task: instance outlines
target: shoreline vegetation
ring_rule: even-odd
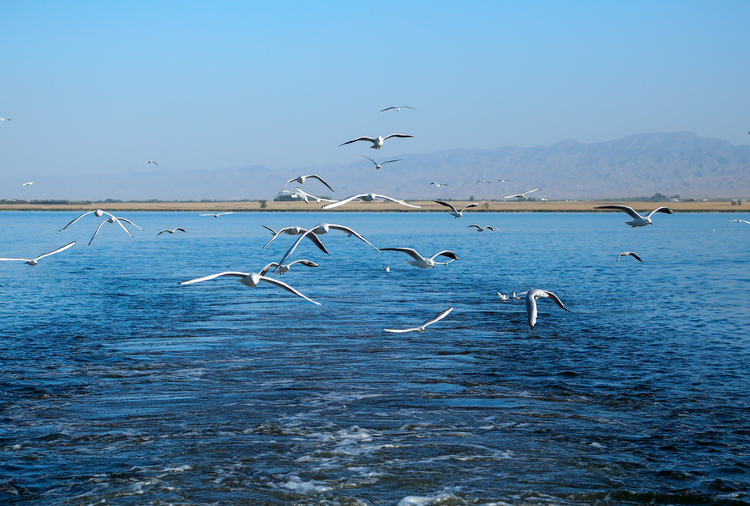
[[[324,203],[308,203],[293,201],[279,202],[275,201],[181,202],[153,202],[146,202],[49,203],[0,203],[0,211],[86,211],[96,209],[113,212],[137,211],[184,212],[311,212],[321,211]],[[645,202],[644,201],[616,200],[586,201],[474,201],[479,206],[470,208],[469,213],[480,212],[595,212],[594,207],[619,203],[630,206],[639,211],[649,211],[661,206],[667,206],[677,212],[750,212],[750,202],[733,200],[719,201]],[[410,204],[421,206],[421,209],[414,209],[388,202],[353,202],[335,209],[323,211],[328,213],[347,212],[446,212],[446,208],[431,201],[416,201],[408,200]],[[448,200],[458,209],[473,201],[466,200]]]

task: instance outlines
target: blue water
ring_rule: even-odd
[[[0,212],[0,257],[35,256],[76,239],[77,245],[34,266],[0,261],[0,504],[342,504],[346,505],[581,504],[750,504],[750,272],[750,226],[729,222],[736,215],[712,214],[656,215],[654,227],[627,228],[625,213],[469,213],[456,221],[445,213],[239,213],[215,219],[192,213],[120,213],[145,229],[131,238],[115,225],[105,225],[91,246],[85,245],[101,220],[89,215],[64,232],[56,232],[77,213]],[[404,253],[378,251],[337,231],[320,237],[332,254],[328,257],[305,241],[293,255],[320,263],[316,270],[295,264],[281,279],[323,305],[319,307],[269,284],[250,289],[230,277],[181,287],[178,282],[227,270],[258,271],[268,262],[280,259],[296,238],[281,236],[266,250],[260,249],[272,236],[260,225],[310,227],[323,221],[350,226],[378,247],[412,247],[429,256],[445,248],[456,252],[461,260],[425,271],[408,265]],[[548,300],[540,300],[537,327],[529,329],[523,301],[501,302],[496,293],[541,288],[555,292],[572,312],[565,312]],[[422,334],[388,334],[383,329],[416,326],[451,305],[454,312]],[[183,226],[189,234],[155,236],[160,229]],[[479,233],[465,226],[474,223],[496,227],[500,231]],[[637,251],[645,264],[626,257],[614,262],[621,251]]]

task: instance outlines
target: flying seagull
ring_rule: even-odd
[[[508,180],[502,179],[497,180],[500,182],[508,182]]]
[[[536,323],[537,313],[537,309],[536,298],[550,298],[559,306],[566,311],[569,311],[558,297],[553,293],[548,291],[537,289],[531,289],[526,292],[525,301],[526,308],[530,327],[533,329]]]
[[[22,261],[31,266],[36,266],[39,260],[45,257],[58,253],[67,249],[73,246],[77,242],[73,241],[55,250],[41,255],[37,257],[32,259],[14,258],[0,258],[0,261]]]
[[[439,256],[443,256],[451,259],[447,262],[443,263],[445,265],[451,261],[455,260],[459,260],[457,255],[453,251],[443,250],[428,258],[423,257],[415,250],[411,248],[380,248],[380,251],[394,251],[406,253],[416,260],[407,260],[408,264],[424,269],[431,267],[434,268],[436,263],[442,263],[440,262],[435,262],[434,259]]]
[[[643,262],[639,256],[636,253],[632,252],[624,252],[619,254],[616,260],[616,264],[618,262],[620,257],[625,256],[631,256],[633,257],[640,262],[643,263]]]
[[[260,281],[275,285],[284,289],[315,304],[320,305],[321,304],[307,297],[295,289],[285,283],[275,279],[263,276],[257,273],[247,273],[232,271],[229,271],[181,282],[180,285],[186,285],[206,281],[225,276],[239,278],[238,281],[247,286],[252,287],[257,287]]]
[[[480,204],[476,203],[470,203],[465,206],[460,212],[451,204],[447,202],[436,200],[432,201],[436,203],[451,208],[449,212],[454,218],[458,218],[462,217],[464,211],[468,208],[472,207],[476,207]]]
[[[641,227],[649,225],[653,225],[651,218],[655,213],[675,214],[670,208],[664,206],[660,207],[650,212],[644,217],[642,216],[631,207],[622,205],[609,205],[605,206],[599,206],[594,209],[608,209],[624,211],[633,218],[633,221],[625,222],[632,227]]]
[[[296,186],[296,195],[302,197],[305,201],[309,203],[309,199],[315,200],[316,203],[325,202],[335,202],[334,200],[322,198],[308,193],[301,189]]]
[[[379,164],[372,159],[363,155],[360,154],[358,155],[369,160],[375,165],[376,169],[377,170],[378,170],[384,165],[388,163],[392,163],[397,162],[402,160],[403,159],[398,159],[390,160],[383,162]]]
[[[103,210],[98,209],[96,210],[89,211],[82,214],[67,224],[67,225],[58,231],[62,231],[66,229],[85,216],[93,213],[96,217],[100,217],[106,214],[111,217],[115,217],[112,214],[104,212]]]
[[[265,276],[271,268],[278,268],[278,274],[284,274],[289,271],[292,265],[299,263],[308,267],[315,268],[319,267],[319,264],[308,260],[297,260],[285,265],[280,265],[276,262],[272,262],[267,265],[263,268],[259,274],[261,276]]]
[[[211,216],[215,218],[219,218],[219,216],[232,214],[235,212],[221,212],[223,213],[211,214],[213,213],[204,214],[200,214],[200,216]]]
[[[738,219],[736,220],[729,220],[732,222],[736,222],[750,224],[750,222],[746,220]]]
[[[392,137],[401,138],[410,138],[414,136],[410,135],[402,134],[398,133],[394,133],[384,137],[379,136],[375,138],[364,136],[359,137],[341,144],[338,147],[349,144],[359,141],[367,141],[372,143],[371,148],[379,150],[383,145],[386,140]]]
[[[409,207],[414,208],[421,208],[421,206],[412,205],[400,200],[395,199],[387,196],[370,193],[363,194],[357,194],[340,201],[334,202],[323,207],[324,210],[335,208],[343,205],[358,199],[367,202],[371,202],[377,199],[385,200]]]
[[[430,185],[436,185],[436,187],[446,186],[450,186],[449,185],[445,183],[441,183],[431,182]]]
[[[304,184],[307,179],[317,179],[327,187],[333,192],[335,191],[319,176],[315,174],[308,175],[302,176],[288,180],[284,187],[284,189],[292,182],[296,181],[300,184]]]
[[[122,222],[128,223],[143,231],[142,229],[131,221],[127,219],[123,218],[119,218],[108,214],[110,213],[104,213],[109,215],[110,217],[101,223],[97,228],[95,232],[90,240],[88,244],[90,246],[94,239],[97,235],[102,226],[107,223],[118,223],[129,236],[134,237]]]
[[[401,110],[402,108],[415,110],[417,110],[412,107],[406,106],[396,106],[392,107],[389,107],[384,109],[380,111],[381,113],[390,110],[396,110],[397,112]]]
[[[504,197],[504,199],[513,198],[518,198],[519,200],[523,199],[527,199],[526,195],[535,191],[539,190],[538,186],[537,188],[521,193],[508,196]]]
[[[476,224],[472,224],[472,225],[467,226],[467,228],[475,227],[476,228],[478,232],[482,232],[487,229],[491,231],[495,231],[495,230],[492,226],[488,226],[482,227]]]
[[[375,249],[378,250],[375,246],[370,243],[361,235],[352,229],[348,227],[340,225],[324,223],[321,223],[315,227],[304,232],[278,263],[282,266],[296,248],[303,238],[310,236],[312,234],[321,235],[326,234],[331,230],[337,230],[348,234],[348,237],[355,236]]]
[[[0,121],[11,121],[11,119],[9,118],[4,118],[0,117]]]
[[[508,295],[500,293],[501,292],[496,292],[499,297],[502,301],[508,301],[512,299],[508,296]]]
[[[276,232],[268,226],[262,226],[272,232],[273,236],[271,240],[264,246],[261,248],[264,249],[268,246],[280,235],[285,234],[294,236],[303,234],[308,231],[297,226],[286,227]],[[327,254],[330,254],[318,237],[314,233],[306,236],[309,239],[322,251]]]
[[[187,233],[183,228],[179,227],[178,227],[174,229],[165,229],[156,234],[158,235],[156,236],[163,234],[161,233],[165,233],[173,234],[177,231],[181,231],[185,233]]]
[[[451,307],[441,312],[433,318],[427,321],[417,327],[405,329],[384,329],[384,331],[392,333],[401,333],[412,332],[425,333],[426,327],[439,321],[446,317],[453,309],[453,305]]]
[[[144,163],[145,164],[153,164],[157,166],[158,166],[158,163],[156,161],[152,160],[149,160]]]
[[[478,182],[476,183],[485,183],[490,184],[490,181],[489,180],[485,180],[481,179],[476,181]]]
[[[35,184],[35,182],[26,182],[21,185],[23,186],[29,186]]]

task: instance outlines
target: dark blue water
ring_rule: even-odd
[[[631,229],[624,214],[469,213],[456,221],[445,213],[239,213],[214,219],[191,213],[119,213],[146,229],[131,238],[114,225],[105,225],[91,246],[85,246],[100,220],[90,215],[63,232],[55,232],[76,214],[0,212],[0,257],[35,256],[76,239],[77,245],[34,266],[0,261],[0,504],[317,504],[374,505],[551,504],[750,504],[750,275],[748,270],[750,227],[721,214],[656,215],[654,227]],[[445,248],[456,252],[461,260],[423,271],[407,264],[406,254],[378,251],[337,231],[321,237],[332,255],[326,256],[305,241],[293,256],[319,262],[317,270],[298,265],[280,278],[323,305],[319,307],[269,284],[250,289],[229,277],[182,287],[178,282],[226,270],[255,271],[282,257],[295,238],[284,235],[263,251],[270,234],[260,225],[309,227],[323,221],[351,226],[378,247],[412,247],[429,256]],[[572,312],[564,312],[548,299],[539,301],[538,325],[530,331],[523,301],[501,302],[495,292],[523,292],[531,287],[554,291]],[[424,333],[388,334],[381,329],[414,327],[451,305],[455,311]],[[189,234],[155,236],[160,229],[183,226]],[[500,231],[477,233],[467,224],[493,225]],[[645,263],[630,258],[614,259],[622,251],[636,251]]]

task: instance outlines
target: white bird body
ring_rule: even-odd
[[[492,226],[488,226],[482,227],[476,224],[472,224],[466,227],[469,228],[475,227],[476,228],[478,232],[482,232],[485,230],[495,231],[495,230]]]
[[[304,238],[313,234],[318,235],[322,235],[326,234],[331,230],[337,230],[348,234],[348,237],[355,236],[375,249],[378,250],[375,246],[370,243],[361,235],[352,229],[341,225],[322,223],[315,227],[304,232],[297,240],[278,263],[282,266],[285,262]]]
[[[432,267],[434,269],[436,263],[434,259],[439,256],[443,256],[451,259],[443,264],[445,265],[454,260],[459,260],[458,256],[453,252],[448,250],[443,250],[428,258],[422,256],[415,250],[411,248],[380,248],[380,251],[396,251],[405,253],[411,256],[415,260],[407,260],[408,264],[424,269]]]
[[[262,281],[282,288],[317,305],[321,305],[321,304],[307,297],[295,289],[285,283],[275,279],[266,277],[256,273],[246,273],[234,271],[228,271],[215,274],[182,282],[179,285],[186,285],[211,280],[220,277],[228,276],[238,278],[238,281],[247,286],[252,287],[257,287],[258,283]]]
[[[634,219],[633,220],[625,223],[633,227],[641,227],[649,225],[653,225],[651,218],[655,213],[675,214],[672,210],[666,206],[662,206],[652,211],[645,216],[642,216],[631,207],[622,205],[609,205],[605,206],[599,206],[594,209],[604,209],[619,210],[625,212]]]
[[[362,136],[346,142],[339,145],[339,147],[345,145],[353,143],[359,141],[367,141],[372,143],[371,148],[379,150],[383,145],[386,140],[393,137],[398,138],[410,138],[414,136],[410,135],[402,134],[398,133],[394,133],[384,137],[380,136],[376,138]]]
[[[437,200],[433,200],[435,203],[451,208],[450,214],[456,218],[461,218],[464,211],[468,208],[472,207],[476,207],[480,204],[476,203],[470,203],[464,206],[462,210],[458,211],[453,205],[447,202]]]
[[[67,249],[73,246],[77,242],[73,241],[55,250],[41,255],[35,258],[30,259],[18,258],[0,258],[0,261],[22,261],[28,265],[32,266],[36,266],[39,260],[45,257],[58,253]]]
[[[513,198],[518,198],[519,200],[523,199],[527,199],[526,195],[535,191],[539,190],[538,186],[537,188],[521,193],[508,196],[504,197],[504,199]]]
[[[181,231],[185,233],[188,233],[183,228],[179,227],[178,227],[174,229],[165,229],[156,234],[158,235],[156,236],[163,234],[161,233],[165,233],[173,234],[177,231]]]
[[[636,253],[632,252],[624,252],[619,254],[616,260],[616,264],[618,262],[620,257],[625,256],[630,256],[634,258],[640,262],[643,263],[641,259]]]
[[[383,162],[379,164],[372,159],[363,155],[358,155],[369,160],[375,165],[376,169],[377,170],[378,170],[384,165],[388,163],[392,163],[397,162],[402,160],[403,159],[398,159],[390,160]]]
[[[426,331],[426,327],[439,321],[446,317],[453,309],[453,305],[451,307],[441,312],[437,315],[431,319],[426,321],[417,327],[405,329],[384,329],[384,331],[392,333],[399,333],[414,332],[423,333]]]
[[[420,208],[422,207],[409,204],[403,201],[386,196],[372,193],[364,193],[351,196],[343,200],[334,202],[323,207],[324,210],[335,208],[346,204],[354,200],[359,200],[367,202],[371,202],[378,199],[385,200],[409,207],[414,208]]]
[[[537,309],[536,298],[549,298],[555,302],[559,306],[566,311],[569,311],[558,297],[553,293],[548,291],[537,289],[531,289],[526,292],[525,303],[530,327],[533,329],[536,323],[537,317]]]
[[[315,174],[311,174],[307,175],[301,176],[288,180],[284,187],[284,189],[291,183],[296,181],[300,184],[304,184],[307,179],[316,179],[318,180],[327,187],[333,192],[335,191],[319,176]]]
[[[200,214],[200,216],[210,216],[215,218],[219,218],[219,216],[225,215],[234,214],[234,212],[224,212],[220,213],[212,214],[214,213],[208,213]]]

